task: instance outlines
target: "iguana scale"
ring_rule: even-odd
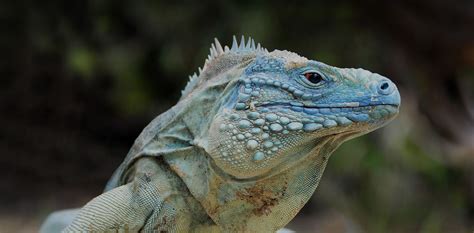
[[[361,69],[342,69],[311,60],[291,52],[276,50],[270,52],[249,38],[246,43],[243,37],[239,44],[235,38],[231,47],[222,47],[217,38],[210,50],[210,54],[202,69],[191,77],[178,103],[173,107],[153,120],[141,133],[125,159],[108,183],[104,193],[90,201],[78,212],[71,211],[53,214],[42,227],[42,233],[66,227],[63,232],[273,232],[283,227],[293,218],[314,193],[330,155],[343,142],[379,128],[396,116],[400,103],[400,96],[395,84],[383,76]]]

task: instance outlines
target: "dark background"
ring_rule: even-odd
[[[230,44],[232,34],[251,36],[270,50],[285,49],[338,67],[361,67],[385,75],[398,84],[402,97],[401,115],[387,127],[345,144],[332,156],[325,174],[313,198],[291,223],[290,228],[304,232],[419,232],[426,233],[474,231],[474,1],[413,1],[367,0],[337,1],[273,1],[269,4],[262,1],[184,1],[179,4],[165,1],[118,1],[106,0],[62,1],[0,1],[0,165],[0,232],[35,232],[46,215],[53,210],[80,206],[101,192],[106,181],[125,156],[137,135],[150,120],[176,103],[189,75],[202,65],[214,36],[220,38],[222,44]]]

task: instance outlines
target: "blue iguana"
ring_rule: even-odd
[[[398,112],[400,96],[395,84],[383,76],[361,69],[348,69],[338,68],[305,58],[289,51],[274,50],[270,52],[252,39],[238,41],[234,38],[231,48],[222,46],[216,38],[211,47],[210,54],[199,73],[192,75],[177,104],[156,118],[143,130],[123,162],[109,181],[103,194],[93,199],[78,211],[59,212],[48,218],[41,231],[46,232],[61,228],[61,224],[67,225],[63,232],[273,232],[283,227],[294,217],[314,193],[330,155],[341,143],[379,128],[394,118]]]

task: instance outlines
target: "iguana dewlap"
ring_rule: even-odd
[[[330,155],[343,142],[379,128],[396,116],[400,103],[400,96],[395,84],[383,76],[361,69],[342,69],[304,58],[292,52],[276,50],[269,52],[251,39],[246,42],[242,39],[239,45],[234,37],[232,48],[224,47],[216,40],[202,70],[192,76],[177,104],[153,120],[138,137],[124,161],[111,178],[103,194],[93,199],[82,208],[63,232],[274,232],[283,227],[293,218],[314,193]],[[60,215],[49,219],[42,227],[43,232],[50,231],[55,221],[59,229]]]

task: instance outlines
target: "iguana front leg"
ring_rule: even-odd
[[[169,232],[177,232],[186,231],[191,222],[191,216],[187,208],[186,202],[181,193],[177,192],[173,180],[167,179],[166,173],[161,166],[154,158],[143,158],[138,161],[135,167],[136,172],[133,176],[133,180],[129,183],[111,190],[93,199],[82,208],[75,219],[63,232],[136,232],[140,231],[147,232],[152,232],[161,230],[165,230]]]
[[[136,198],[137,194],[132,191],[134,184],[130,183],[116,188],[97,197],[92,200],[85,206],[81,210],[71,224],[63,232],[105,232],[115,230],[129,230],[133,232],[138,232],[142,227],[146,219],[150,214],[153,205],[159,205],[159,203],[140,203],[140,198]]]

